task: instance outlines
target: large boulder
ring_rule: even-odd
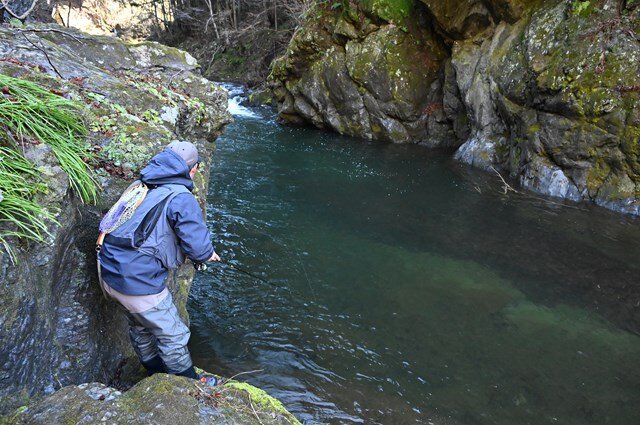
[[[312,11],[306,24],[296,32],[285,55],[274,63],[271,82],[279,104],[279,113],[282,120],[290,123],[310,122],[321,128],[329,128],[340,133],[372,140],[382,140],[396,143],[415,142],[444,145],[456,143],[453,127],[443,108],[444,62],[448,56],[446,47],[438,36],[423,22],[427,17],[424,7],[415,8],[412,2],[363,1],[358,7],[345,4],[343,9],[333,11],[326,5],[317,5]]]
[[[457,155],[466,162],[477,163],[478,155],[466,155],[472,146],[483,145],[487,160],[484,165],[503,169],[529,189],[546,194],[575,200],[586,199],[619,211],[640,214],[640,92],[640,46],[630,17],[616,18],[614,4],[580,13],[564,1],[538,10],[515,24],[501,23],[490,36],[479,43],[474,40],[457,42],[453,51],[453,63],[474,130],[473,138],[461,147]]]
[[[433,147],[454,147],[456,159],[488,170],[505,172],[527,188],[540,193],[576,201],[585,200],[622,212],[640,215],[640,24],[640,9],[634,1],[621,11],[619,1],[456,0],[452,1],[429,0],[401,1],[372,0],[352,5],[345,3],[337,11],[321,5],[311,10],[303,26],[295,34],[286,54],[273,63],[272,84],[283,122],[306,123],[354,136],[385,141],[421,143]]]
[[[69,179],[45,144],[36,144],[25,147],[25,155],[36,164],[49,190],[38,201],[56,215],[58,223],[49,223],[50,240],[44,245],[11,240],[13,258],[0,248],[0,413],[6,412],[34,395],[50,393],[66,385],[97,381],[108,382],[122,360],[133,354],[128,341],[125,321],[114,306],[103,298],[97,282],[94,246],[98,223],[103,213],[115,200],[149,158],[175,137],[187,139],[197,144],[206,165],[196,181],[196,195],[204,205],[210,158],[215,146],[213,142],[231,119],[227,111],[227,96],[224,90],[198,75],[197,64],[187,53],[155,43],[127,44],[114,37],[98,37],[52,24],[18,28],[6,26],[0,28],[0,73],[36,82],[54,92],[85,104],[87,125],[91,131],[87,140],[97,155],[95,177],[101,189],[97,205],[83,205],[70,188]],[[186,299],[193,271],[192,266],[185,266],[169,280],[182,314],[186,318]]]
[[[531,6],[541,2],[536,0],[453,0],[449,1],[437,0],[421,0],[429,9],[438,25],[451,39],[465,39],[475,36],[487,28],[502,21],[515,22]]]

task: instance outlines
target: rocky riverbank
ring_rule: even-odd
[[[100,383],[90,383],[66,386],[52,395],[27,406],[18,409],[2,423],[19,424],[85,424],[106,423],[129,424],[163,424],[170,425],[178,423],[183,425],[220,424],[246,425],[251,424],[272,424],[293,425],[301,423],[283,407],[281,403],[257,388],[235,381],[230,381],[218,387],[207,388],[187,378],[163,374],[157,374],[141,381],[124,393]]]
[[[532,191],[576,201],[587,200],[617,211],[640,215],[640,9],[635,2],[602,1],[495,1],[375,0],[364,2],[319,2],[296,32],[285,55],[274,63],[270,82],[278,100],[280,119],[291,124],[305,122],[352,136],[398,143],[417,143],[455,150],[456,159],[478,167],[499,170]]]
[[[0,413],[8,423],[93,423],[107,417],[118,423],[143,423],[153,416],[155,423],[252,423],[296,423],[275,400],[267,399],[257,389],[232,382],[215,393],[205,395],[190,381],[164,375],[142,380],[129,392],[122,394],[103,385],[128,379],[131,385],[140,380],[133,361],[125,323],[115,306],[103,299],[96,279],[94,245],[99,218],[152,155],[174,138],[188,139],[198,146],[205,165],[196,182],[195,194],[204,206],[214,142],[231,118],[227,111],[227,92],[201,76],[195,59],[183,51],[150,42],[132,44],[111,36],[91,36],[80,31],[53,25],[21,26],[0,26],[0,73],[36,84],[47,92],[75,102],[87,128],[85,162],[100,191],[94,206],[83,203],[51,146],[36,139],[9,140],[16,135],[7,130],[0,145],[18,143],[24,156],[35,165],[41,182],[35,201],[54,218],[46,222],[46,243],[31,243],[9,236],[0,253]],[[188,264],[170,278],[170,288],[182,314],[187,321],[186,300],[194,270]],[[2,87],[3,101],[12,101],[17,92],[10,86]],[[118,368],[128,359],[129,368]]]

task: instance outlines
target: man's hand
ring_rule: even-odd
[[[210,262],[217,262],[221,261],[221,259],[218,254],[214,251],[214,252],[209,260],[206,261]]]

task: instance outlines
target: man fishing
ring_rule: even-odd
[[[191,142],[173,141],[161,152],[155,156],[141,172],[138,186],[144,189],[144,193],[134,207],[130,209],[130,216],[120,220],[113,230],[102,230],[98,245],[99,250],[98,261],[100,283],[105,293],[122,306],[129,322],[129,333],[132,344],[142,364],[150,374],[161,372],[199,379],[194,369],[187,345],[190,335],[189,329],[181,320],[165,283],[169,270],[177,268],[187,258],[196,263],[221,260],[214,249],[200,206],[191,191],[194,187],[193,178],[197,171],[200,163],[196,147]]]

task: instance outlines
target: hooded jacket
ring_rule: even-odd
[[[192,193],[193,185],[186,162],[176,153],[167,149],[156,155],[141,172],[140,180],[150,187],[150,191],[170,189],[173,193],[164,209],[168,226],[160,226],[167,232],[174,232],[165,239],[174,241],[175,247],[170,247],[173,251],[178,252],[195,262],[205,262],[212,256],[214,249],[200,206]],[[145,251],[120,242],[108,234],[99,255],[102,277],[105,283],[120,293],[131,295],[147,295],[160,293],[166,288],[165,282],[169,269],[159,258]],[[145,201],[153,202],[153,196],[148,195],[136,211],[145,211]],[[174,190],[181,185],[189,190]]]

